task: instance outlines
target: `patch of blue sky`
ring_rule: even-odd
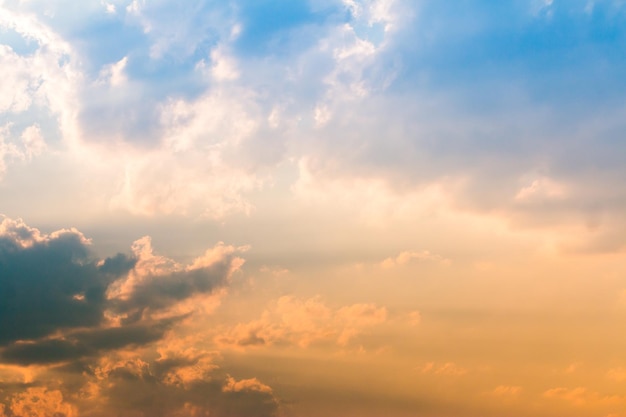
[[[18,113],[0,112],[0,126],[9,125],[9,135],[13,141],[20,141],[19,137],[26,128],[35,125],[39,127],[46,143],[50,146],[60,145],[62,137],[59,127],[57,117],[51,113],[47,108],[37,105],[33,105],[26,111]]]
[[[97,80],[105,66],[113,64],[126,57],[127,63],[124,72],[129,81],[144,85],[152,97],[158,100],[173,94],[184,97],[193,97],[202,91],[204,82],[195,69],[199,61],[203,59],[208,60],[210,50],[214,45],[214,41],[209,39],[203,40],[198,43],[190,55],[183,55],[177,56],[173,53],[166,53],[157,59],[151,57],[152,40],[143,31],[140,27],[126,24],[119,20],[108,19],[95,22],[91,25],[75,30],[72,34],[72,42],[81,57],[82,68],[88,79]]]
[[[282,55],[293,48],[306,49],[323,34],[324,29],[328,24],[347,20],[344,8],[338,6],[331,6],[324,8],[312,9],[308,1],[304,0],[245,0],[240,5],[240,19],[242,20],[243,30],[236,44],[241,54],[262,55]],[[316,31],[309,36],[298,36],[297,42],[293,42],[294,33],[298,33],[301,29],[314,26]]]
[[[555,8],[549,17],[521,13],[522,9],[502,6],[493,7],[500,12],[469,7],[476,2],[460,2],[452,17],[450,7],[433,5],[423,11],[415,29],[399,47],[407,48],[402,52],[404,70],[393,88],[400,92],[406,90],[407,84],[419,89],[446,91],[451,94],[466,95],[472,102],[472,109],[480,108],[476,100],[487,105],[500,105],[503,92],[516,88],[526,93],[533,100],[549,102],[568,102],[574,99],[594,99],[607,103],[607,99],[623,97],[626,86],[623,75],[626,64],[624,53],[626,27],[623,17],[616,13],[610,4],[597,5],[591,14],[585,12],[583,8]],[[465,26],[455,25],[459,14],[467,16]]]
[[[104,65],[112,64],[131,54],[135,51],[148,51],[150,47],[150,41],[140,27],[128,25],[115,17],[107,17],[93,20],[73,29],[66,35],[73,46],[77,49],[84,67],[83,69],[89,78],[96,78]]]
[[[0,28],[0,44],[9,46],[16,54],[24,56],[25,55],[29,55],[33,53],[38,49],[39,45],[35,40],[27,38],[13,29],[9,28]]]
[[[207,89],[207,79],[195,68],[202,57],[208,60],[204,54],[198,54],[181,61],[170,59],[150,60],[146,51],[134,51],[129,57],[126,65],[125,72],[129,80],[144,85],[144,94],[149,95],[151,99],[160,100],[169,97],[192,99],[197,97]]]

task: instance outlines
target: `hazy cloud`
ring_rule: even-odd
[[[305,348],[312,344],[319,343],[333,343],[339,346],[345,347],[355,338],[369,329],[387,321],[387,310],[374,304],[354,304],[337,308],[332,308],[327,305],[318,297],[303,299],[291,296],[283,296],[263,312],[260,319],[246,323],[239,324],[216,337],[216,342],[221,345],[235,349],[259,346],[286,346],[293,345]]]

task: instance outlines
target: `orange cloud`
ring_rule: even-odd
[[[225,392],[257,391],[259,392],[272,393],[272,388],[260,382],[255,378],[247,379],[243,379],[238,381],[231,377],[229,377],[226,382],[222,389],[224,393]]]
[[[449,376],[461,376],[467,374],[468,370],[459,366],[452,362],[447,362],[443,364],[438,365],[433,362],[427,362],[424,366],[417,368],[424,374],[442,375]]]
[[[14,395],[11,402],[10,409],[13,415],[23,417],[44,417],[57,416],[72,417],[77,416],[77,409],[72,405],[64,402],[63,396],[61,392],[57,390],[49,390],[44,387],[32,387],[21,393]]]
[[[495,388],[494,389],[491,393],[496,396],[516,396],[520,394],[522,390],[522,387],[518,386],[517,386],[500,385]]]
[[[593,392],[584,387],[571,388],[557,387],[545,391],[543,395],[546,398],[553,399],[557,399],[569,402],[576,406],[586,406],[600,404],[618,404],[624,402],[624,397],[616,395],[602,395],[597,392]]]
[[[618,368],[610,369],[607,373],[607,377],[617,382],[622,382],[626,381],[626,368],[620,368],[622,367]]]
[[[260,319],[244,324],[239,324],[215,339],[219,345],[230,347],[242,347],[269,345],[295,345],[304,348],[316,342],[333,342],[340,346],[346,346],[357,336],[367,329],[387,321],[387,310],[374,304],[355,304],[335,309],[328,306],[318,296],[307,299],[301,299],[291,296],[285,296],[280,298],[268,309],[264,311]]]

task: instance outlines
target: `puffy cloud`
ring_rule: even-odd
[[[238,381],[231,377],[230,376],[227,380],[226,384],[223,388],[224,393],[225,392],[257,391],[260,392],[272,393],[272,389],[268,386],[259,382],[256,378],[249,379],[245,379]]]
[[[40,127],[36,124],[28,127],[23,130],[18,141],[14,137],[12,125],[10,123],[0,128],[0,177],[4,174],[7,168],[7,163],[12,163],[16,161],[29,161],[34,157],[40,155],[47,146],[42,136]]]
[[[139,214],[185,213],[220,218],[234,212],[251,213],[254,203],[247,197],[252,191],[271,184],[283,165],[307,161],[294,188],[297,197],[334,201],[336,189],[343,188],[351,196],[377,196],[358,206],[367,218],[389,219],[384,215],[420,206],[424,188],[438,188],[452,208],[502,217],[518,228],[581,226],[561,239],[577,250],[616,250],[621,248],[623,194],[619,187],[605,186],[623,179],[618,132],[623,130],[622,86],[618,81],[623,70],[618,43],[581,29],[588,26],[590,10],[578,4],[569,9],[546,2],[523,2],[491,9],[469,4],[461,8],[473,25],[457,22],[444,4],[383,0],[330,0],[322,3],[298,2],[265,3],[196,1],[183,7],[171,2],[92,2],[77,9],[66,2],[3,2],[0,24],[27,44],[4,45],[1,50],[3,90],[0,112],[14,126],[0,146],[0,158],[6,165],[22,156],[33,157],[60,135],[71,148],[63,150],[84,163],[85,174],[98,173],[111,206]],[[594,3],[592,15],[611,26],[624,15],[608,12],[622,7],[606,2]],[[554,28],[565,28],[583,40],[575,47],[551,36]],[[97,36],[85,28],[83,20],[113,28],[106,37]],[[573,55],[584,65],[561,70]],[[106,173],[94,170],[95,160],[105,160]],[[502,36],[517,40],[513,48],[502,46]],[[586,232],[584,245],[573,241],[581,229]],[[553,16],[538,28],[535,21],[549,12]],[[531,54],[523,46],[540,38]],[[514,24],[501,28],[502,15]],[[589,78],[601,83],[591,92]],[[25,126],[39,126],[39,137]],[[273,24],[259,24],[272,15]],[[555,58],[546,64],[543,53]]]
[[[174,328],[180,331],[188,317],[202,309],[202,304],[226,288],[231,276],[244,262],[236,255],[247,248],[218,244],[186,265],[154,253],[149,236],[139,239],[132,245],[132,255],[119,254],[105,259],[97,259],[90,249],[90,241],[75,229],[44,233],[18,220],[3,217],[0,226],[0,345],[0,401],[3,417],[57,417],[123,415],[172,417],[186,415],[229,417],[234,415],[271,417],[277,415],[279,404],[271,388],[254,377],[238,380],[222,371],[215,363],[215,355],[203,348],[196,348],[198,343],[183,335],[174,335]],[[341,313],[355,322],[366,320],[367,312],[358,310]]]
[[[214,248],[207,250],[205,254],[193,260],[190,265],[184,266],[158,255],[153,255],[150,237],[145,237],[133,243],[133,249],[137,263],[135,268],[123,279],[119,280],[109,288],[108,295],[112,308],[116,313],[125,315],[137,319],[146,317],[150,312],[163,310],[191,297],[197,294],[208,294],[221,287],[225,286],[229,277],[243,264],[243,259],[236,256],[235,252],[247,249],[244,247],[236,248],[232,246],[227,246],[220,242]]]
[[[243,260],[235,255],[237,248],[220,244],[211,249],[188,265],[181,265],[169,259],[153,254],[148,236],[135,242],[133,256],[120,254],[100,261],[90,252],[88,240],[76,229],[62,230],[47,235],[19,220],[13,220],[3,217],[0,226],[0,343],[5,348],[0,351],[0,361],[24,365],[69,362],[86,357],[96,357],[103,352],[120,349],[129,346],[141,346],[160,340],[173,324],[192,313],[194,308],[177,309],[179,305],[198,296],[210,296],[219,289],[227,286],[230,275],[243,264]]]
[[[5,345],[18,340],[35,339],[50,335],[62,329],[97,326],[103,321],[106,304],[105,291],[110,284],[132,268],[133,260],[123,257],[105,259],[100,265],[90,254],[83,235],[74,230],[59,231],[49,235],[41,234],[38,230],[30,228],[22,222],[3,218],[0,227],[0,267],[2,271],[0,278],[0,344]]]
[[[103,416],[122,411],[139,416],[215,416],[219,417],[238,416],[251,416],[268,417],[277,415],[279,405],[270,387],[262,383],[255,378],[237,380],[221,371],[209,361],[204,363],[199,357],[178,357],[149,361],[136,358],[103,359],[89,378],[90,383],[96,388],[99,398],[107,398],[106,403],[93,405],[92,414],[96,416]],[[193,377],[188,376],[191,369]]]
[[[242,324],[226,330],[216,338],[216,342],[220,345],[237,349],[258,346],[298,346],[304,348],[316,343],[333,343],[339,346],[348,346],[352,340],[370,328],[385,322],[387,318],[387,310],[374,304],[355,304],[334,309],[328,306],[318,297],[302,299],[291,296],[282,296],[271,307],[263,312],[260,319]]]
[[[12,397],[9,409],[11,414],[8,415],[15,417],[74,417],[78,415],[76,407],[64,401],[63,394],[58,390],[49,390],[44,387],[34,387],[28,389],[24,392],[16,394]]]
[[[71,144],[78,139],[78,129],[75,118],[77,93],[81,83],[81,75],[75,60],[75,50],[53,29],[28,11],[19,10],[21,6],[7,4],[0,5],[0,26],[3,30],[12,31],[27,45],[26,50],[15,49],[8,45],[0,45],[0,62],[2,62],[2,90],[6,92],[0,104],[0,114],[15,123],[46,126],[51,133],[58,132]],[[23,138],[26,144],[36,145],[34,149],[41,150],[41,141],[32,135],[26,134]],[[28,8],[30,4],[23,4]]]

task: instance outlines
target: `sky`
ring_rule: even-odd
[[[0,0],[0,417],[626,417],[626,180],[626,3],[620,0],[452,0]]]

